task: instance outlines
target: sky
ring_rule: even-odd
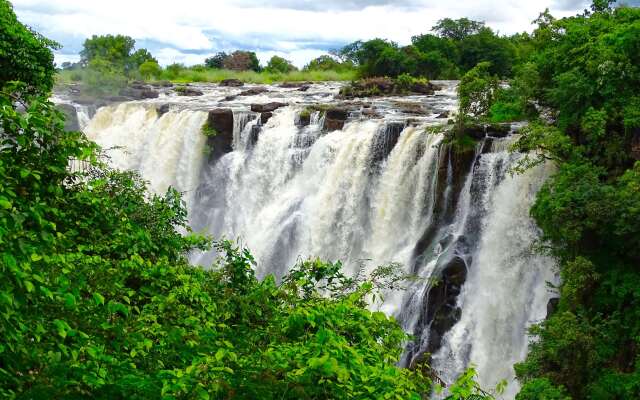
[[[179,62],[188,65],[203,63],[204,59],[218,52],[239,49],[255,51],[263,64],[273,55],[283,56],[299,67],[318,56],[356,40],[365,40],[378,37],[392,40],[402,45],[408,44],[414,34],[427,33],[439,19],[466,17],[482,21],[495,30],[505,34],[533,30],[531,23],[547,6],[556,18],[575,14],[588,6],[589,0],[395,0],[171,0],[11,0],[19,19],[42,34],[60,43],[64,47],[56,52],[56,62],[77,61],[84,40],[92,35],[111,34],[129,35],[135,39],[137,48],[146,48],[164,65]],[[639,4],[640,0],[628,0]]]

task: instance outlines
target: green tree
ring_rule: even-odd
[[[157,78],[161,75],[162,71],[161,67],[159,66],[157,62],[149,60],[150,61],[146,61],[140,65],[139,70],[140,74],[146,79]]]
[[[205,59],[205,64],[207,68],[217,69],[221,69],[224,67],[224,63],[225,59],[229,56],[224,52],[219,52],[213,56],[209,57]]]
[[[281,57],[274,55],[269,61],[265,69],[266,71],[274,73],[287,73],[296,70],[297,68],[291,64],[291,62]]]
[[[94,35],[90,38],[85,40],[83,47],[80,53],[81,57],[81,62],[86,66],[94,59],[99,58],[107,62],[117,65],[124,66],[128,61],[135,46],[135,40],[128,36],[120,35],[113,35],[109,34],[100,36]]]
[[[462,18],[455,20],[446,17],[445,19],[439,20],[432,30],[442,37],[454,40],[462,40],[471,35],[477,34],[484,26],[484,22],[475,21],[467,18]]]
[[[35,33],[18,21],[10,3],[5,0],[0,0],[0,88],[5,86],[9,81],[18,80],[27,84],[26,90],[31,94],[48,93],[53,88],[55,70],[52,50],[58,48],[58,44]]]

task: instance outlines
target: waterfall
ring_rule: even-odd
[[[385,293],[383,302],[371,306],[396,317],[405,330],[414,335],[401,362],[405,366],[419,361],[424,353],[433,353],[432,366],[446,382],[450,382],[469,365],[476,365],[481,383],[488,389],[504,378],[510,382],[505,398],[513,398],[517,390],[512,365],[525,357],[527,349],[527,326],[544,318],[548,298],[545,282],[554,280],[553,261],[530,251],[539,233],[528,212],[536,193],[550,171],[543,165],[523,175],[511,176],[508,171],[520,156],[508,152],[509,139],[487,138],[478,142],[476,147],[461,151],[444,142],[444,137],[425,128],[440,122],[433,117],[416,118],[399,114],[382,99],[383,118],[365,119],[356,111],[340,130],[326,132],[324,113],[313,112],[307,126],[300,126],[299,114],[304,105],[294,103],[276,110],[266,123],[245,104],[233,104],[233,121],[230,152],[208,162],[208,142],[201,130],[208,117],[202,106],[184,103],[159,116],[153,101],[126,103],[100,108],[85,128],[87,135],[107,150],[114,167],[139,171],[155,192],[162,193],[170,186],[184,192],[192,228],[196,231],[237,240],[250,249],[258,262],[256,274],[283,276],[297,260],[315,256],[331,261],[341,260],[347,272],[368,271],[380,264],[397,263],[416,277],[405,290]],[[437,110],[452,110],[457,104],[451,84],[436,96],[418,99]],[[192,262],[206,266],[215,258],[215,252],[193,254]]]
[[[113,166],[122,169],[138,170],[150,184],[150,188],[157,193],[163,193],[171,186],[184,193],[185,200],[190,210],[199,180],[200,170],[204,162],[206,137],[201,132],[207,116],[206,112],[180,111],[170,111],[159,117],[155,108],[139,103],[123,103],[119,105],[100,108],[85,129],[87,136],[108,150],[108,155]]]

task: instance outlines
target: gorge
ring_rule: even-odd
[[[191,227],[198,232],[237,240],[252,250],[256,258],[258,275],[282,277],[296,260],[314,257],[341,262],[350,274],[371,272],[376,265],[393,263],[413,277],[403,290],[387,292],[382,300],[370,306],[396,318],[404,330],[414,335],[400,363],[410,367],[430,353],[434,371],[448,384],[470,365],[476,365],[481,386],[494,387],[505,378],[508,382],[505,398],[513,398],[519,389],[511,366],[525,358],[529,339],[527,327],[544,319],[551,294],[546,283],[556,281],[553,259],[537,254],[533,248],[540,232],[528,215],[537,191],[552,171],[550,166],[541,165],[518,176],[509,170],[521,155],[508,151],[519,126],[513,125],[509,131],[487,131],[473,144],[461,148],[446,142],[437,127],[445,124],[457,107],[456,81],[438,81],[439,90],[433,95],[390,96],[345,100],[338,98],[340,83],[311,84],[303,91],[296,87],[264,86],[238,97],[246,89],[205,84],[192,86],[203,96],[184,96],[167,89],[156,98],[109,105],[96,109],[74,103],[72,98],[59,93],[53,100],[75,107],[80,128],[106,151],[112,165],[118,168],[139,171],[155,193],[163,193],[170,185],[184,194]],[[216,255],[213,251],[191,254],[191,262],[207,267]]]

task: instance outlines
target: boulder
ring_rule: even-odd
[[[464,126],[464,133],[469,136],[477,140],[479,140],[483,139],[486,135],[486,130],[484,125],[480,124],[472,124]]]
[[[217,133],[208,137],[207,144],[211,151],[209,157],[209,163],[213,163],[225,154],[226,154],[232,151],[234,122],[233,111],[230,109],[215,109],[208,112],[207,125]]]
[[[272,103],[258,104],[251,104],[251,111],[256,112],[264,113],[265,112],[272,112],[281,107],[283,107],[287,105],[286,103],[274,102],[270,102]]]
[[[342,130],[346,121],[348,117],[348,112],[346,109],[338,108],[328,108],[325,113],[324,124],[323,129],[328,132],[338,130]]]
[[[311,86],[312,85],[303,85],[298,88],[298,91],[306,92]]]
[[[258,140],[262,127],[258,125],[253,125],[251,128],[250,134],[249,138],[248,143],[250,147],[254,147]]]
[[[150,85],[157,87],[169,88],[175,86],[169,81],[157,81],[155,82],[151,82]]]
[[[164,104],[159,106],[155,108],[159,117],[167,113],[170,109],[170,105],[168,104]]]
[[[202,96],[204,93],[200,90],[185,86],[182,86],[174,88],[174,91],[180,96]]]
[[[443,113],[439,113],[436,117],[438,119],[445,119],[449,117],[448,112],[441,112]]]
[[[225,79],[220,82],[220,86],[229,87],[240,87],[244,85],[244,82],[243,82],[238,79]]]
[[[57,104],[56,107],[59,110],[65,115],[65,120],[64,129],[67,131],[79,131],[80,129],[77,113],[75,107],[69,104]]]
[[[261,94],[270,91],[265,87],[255,87],[243,91],[238,94],[237,96],[251,96]]]
[[[157,91],[150,89],[145,89],[141,91],[140,96],[143,99],[148,99],[157,98],[159,97],[159,93]]]
[[[411,87],[411,92],[426,95],[432,95],[436,92],[435,91],[440,89],[439,87],[429,82],[423,83],[425,82],[415,82]]]

